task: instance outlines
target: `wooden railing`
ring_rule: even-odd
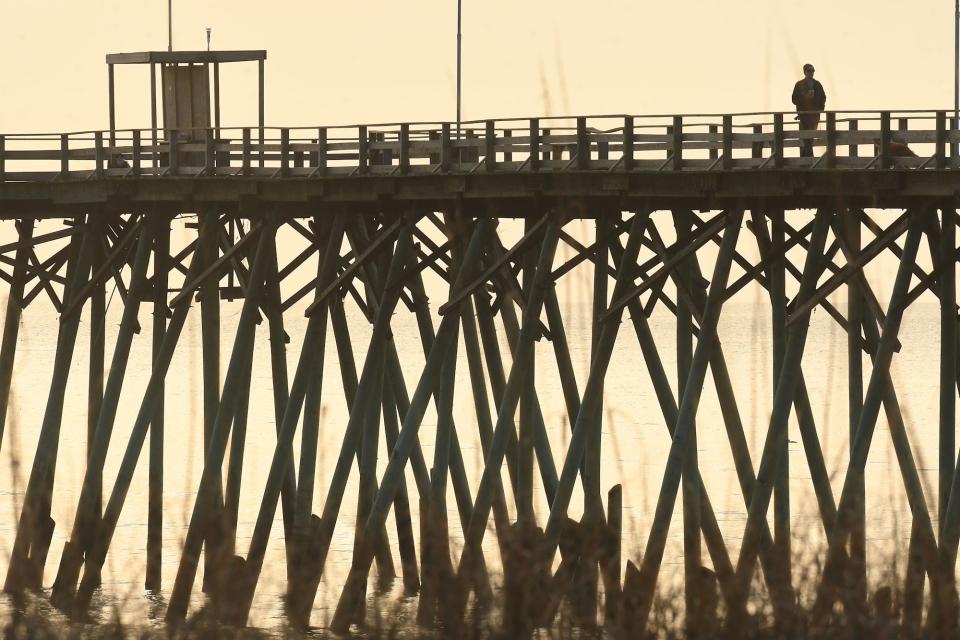
[[[0,135],[0,182],[74,180],[139,176],[172,177],[252,176],[270,178],[545,172],[648,172],[807,169],[827,170],[958,169],[960,133],[945,111],[823,112],[817,131],[802,131],[793,113],[661,116],[601,116],[488,120],[463,123],[459,137],[450,123],[411,123],[304,128],[228,128],[170,132],[152,129]],[[812,157],[800,153],[806,144],[812,145]]]

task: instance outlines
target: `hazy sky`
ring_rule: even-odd
[[[604,113],[652,113],[790,110],[789,94],[803,62],[815,63],[832,109],[947,109],[953,106],[953,0],[674,0],[670,1],[464,0],[463,118]],[[204,27],[212,26],[214,49],[267,49],[267,125],[286,126],[454,118],[456,0],[362,0],[353,2],[220,0],[174,0],[174,47],[181,50],[205,47]],[[0,0],[0,133],[101,129],[107,125],[105,53],[166,48],[166,0]],[[255,123],[255,63],[223,70],[223,126]],[[149,126],[147,68],[136,66],[118,70],[118,127]]]

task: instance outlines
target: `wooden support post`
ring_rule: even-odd
[[[709,144],[708,156],[711,160],[715,160],[719,158],[720,152],[719,153],[720,146],[717,142],[716,138],[720,128],[714,124],[708,126],[708,134],[712,137],[708,144]]]
[[[822,580],[813,609],[815,615],[823,615],[836,596],[842,569],[842,554],[851,529],[851,524],[861,500],[860,485],[863,481],[864,468],[889,374],[889,367],[893,354],[893,349],[903,312],[902,302],[907,293],[911,272],[921,237],[920,217],[914,213],[911,219],[903,257],[899,265],[887,315],[874,359],[874,364],[864,399],[850,461],[839,503],[837,523],[829,537],[829,547]],[[874,329],[870,321],[864,324],[865,330]],[[916,519],[918,515],[911,498],[911,508]],[[931,561],[936,562],[935,552]]]
[[[32,243],[34,222],[33,218],[26,217],[16,221],[15,225],[17,232],[17,250],[11,285],[4,313],[4,321],[2,339],[0,343],[0,450],[2,450],[4,428],[6,422],[21,316],[24,305],[24,290],[27,279],[26,271]]]
[[[160,165],[160,155],[158,150],[159,140],[157,111],[156,72],[156,63],[150,63],[150,90],[151,112],[151,146],[152,166],[154,170],[154,175],[157,175]]]
[[[693,356],[681,403],[659,495],[653,523],[641,566],[636,617],[640,625],[644,625],[649,612],[670,523],[681,478],[681,474],[690,451],[690,439],[695,428],[694,421],[718,321],[723,304],[723,295],[736,246],[743,215],[741,210],[727,216],[723,239],[714,270],[701,323],[699,336]],[[564,467],[565,473],[570,460],[569,455]],[[619,317],[612,317],[609,324],[617,321]],[[614,299],[620,298],[615,291]]]
[[[763,142],[755,140],[752,144],[752,158],[757,159],[761,159],[763,156]],[[754,136],[761,136],[763,133],[763,126],[759,124],[755,124],[752,129]]]
[[[146,272],[153,240],[153,226],[142,229],[138,242],[132,271],[131,288],[135,293],[129,296],[125,305],[111,362],[110,371],[99,409],[73,525],[69,540],[65,547],[51,595],[52,604],[72,614],[74,593],[84,557],[94,545],[100,529],[102,478],[102,472],[115,421],[121,391],[129,358],[133,337],[140,327],[137,319],[141,298],[140,292],[146,283]]]
[[[737,569],[737,575],[741,594],[737,606],[745,605],[749,582],[755,565],[755,553],[761,530],[760,520],[765,520],[774,485],[776,469],[780,461],[782,432],[787,429],[787,423],[800,371],[800,363],[805,344],[807,324],[805,315],[787,333],[787,343],[776,388],[773,410],[757,477],[756,489],[750,502],[743,543]],[[820,264],[831,214],[820,209],[816,214],[810,249],[806,260],[797,300],[804,300],[812,294],[821,270]]]
[[[858,134],[859,128],[859,123],[857,119],[851,119],[848,124],[848,133],[850,137],[850,143],[848,149],[848,155],[852,158],[858,157],[859,153],[859,143],[852,138]]]
[[[104,282],[95,286],[90,295],[89,319],[90,325],[90,355],[88,363],[87,464],[91,465],[94,440],[104,393],[104,375],[106,328],[106,291]],[[94,496],[98,518],[102,508],[102,465],[93,467],[95,483]],[[107,259],[103,247],[99,247],[91,267],[95,272],[105,264]]]
[[[512,139],[512,129],[505,129],[502,134],[503,142],[505,150],[503,153],[503,161],[506,163],[512,162]]]
[[[955,471],[953,453],[956,449],[955,440],[957,364],[957,346],[956,235],[956,213],[948,206],[941,209],[942,224],[939,249],[942,272],[939,283],[941,333],[939,418],[940,422],[939,467],[939,518],[942,523],[946,516]]]
[[[83,616],[89,607],[94,591],[100,584],[101,570],[140,456],[145,439],[159,399],[158,392],[166,375],[184,325],[189,307],[189,297],[185,297],[175,307],[165,334],[160,356],[153,368],[126,448],[124,452],[117,478],[96,536],[86,549],[80,549],[85,553],[83,578],[76,593],[72,611]],[[186,278],[188,283],[199,275],[204,262],[195,254]],[[211,218],[201,218],[201,227],[216,222]],[[107,434],[107,428],[98,428],[98,436]],[[108,379],[108,391],[112,382]]]
[[[193,509],[166,615],[167,623],[177,624],[182,621],[186,612],[195,577],[202,544],[207,543],[206,566],[216,573],[222,570],[219,546],[210,545],[213,527],[222,525],[222,498],[221,469],[231,425],[237,407],[237,398],[243,387],[243,377],[252,358],[255,334],[255,321],[259,313],[258,308],[267,277],[276,231],[275,223],[271,220],[260,233],[231,355],[221,397],[219,397],[213,427],[207,440],[203,472]],[[214,589],[222,574],[215,573],[204,579],[209,589]],[[287,453],[285,448],[277,446],[281,456]],[[239,587],[231,581],[231,590]]]
[[[219,408],[221,387],[220,376],[220,295],[219,276],[213,276],[205,282],[198,293],[201,309],[201,332],[202,360],[204,457],[208,454]],[[218,542],[222,534],[220,508],[223,504],[221,475],[217,468],[213,481],[217,486],[211,509],[204,512],[210,519],[204,525],[208,534],[204,564],[205,568],[203,590],[209,594],[214,586],[213,582],[220,572],[217,564],[219,551]],[[207,268],[219,259],[218,239],[221,223],[218,213],[207,211],[203,216],[212,218],[215,222],[200,227],[197,250]]]
[[[145,589],[157,592],[161,589],[162,538],[164,464],[164,430],[165,424],[164,387],[161,383],[158,393],[157,407],[150,425],[150,445],[148,501],[147,564],[145,582]],[[154,248],[152,356],[153,367],[157,364],[161,354],[166,327],[168,310],[167,304],[169,281],[170,229],[170,218],[164,211],[154,215]]]
[[[13,547],[10,556],[4,589],[7,593],[18,594],[25,588],[39,589],[43,571],[43,563],[36,560],[45,560],[46,549],[54,524],[50,516],[50,507],[66,388],[79,325],[79,313],[60,318],[53,372],[34,460],[24,496]],[[71,300],[88,276],[102,227],[97,223],[82,231],[78,249],[71,257],[73,268],[68,268],[68,289],[65,295],[65,300]]]
[[[221,115],[220,104],[220,80],[219,63],[213,63],[213,78],[214,84],[213,88],[214,108],[214,126],[216,134],[216,139],[220,138]]]
[[[535,527],[535,516],[533,510],[534,419],[533,414],[533,395],[535,391],[535,361],[531,358],[530,367],[526,373],[519,402],[520,407],[519,412],[517,462],[518,487],[517,492],[517,519],[520,531],[531,530]],[[536,255],[528,250],[522,257],[523,273],[523,280],[522,284],[525,297],[529,300],[532,290],[536,265]],[[529,218],[525,219],[525,234],[529,233],[535,221]]]
[[[787,341],[786,320],[785,265],[785,223],[783,210],[770,211],[771,227],[771,251],[772,259],[767,271],[772,309],[771,323],[772,331],[772,387],[775,391],[783,367]],[[790,467],[788,434],[784,428],[777,445],[780,449],[778,466],[774,483],[774,533],[776,562],[778,566],[778,575],[789,580],[791,573],[790,488]],[[780,114],[780,129],[782,137],[782,114]]]
[[[249,173],[251,166],[251,157],[252,153],[251,144],[251,129],[245,127],[242,131],[241,164],[241,174],[245,174]]]
[[[0,182],[6,181],[6,153],[5,136],[0,133]]]
[[[863,406],[863,346],[862,337],[864,318],[864,295],[858,278],[852,278],[848,284],[848,297],[847,326],[848,340],[848,405],[850,456],[853,456],[853,445]],[[865,487],[861,484],[858,489],[860,493],[860,503],[853,517],[850,540],[849,597],[859,609],[859,613],[865,613],[866,601],[865,510]],[[847,213],[840,216],[840,225],[846,242],[853,256],[861,252],[861,226],[859,217],[854,214]]]
[[[699,588],[699,577],[702,564],[701,549],[700,494],[696,426],[695,421],[690,433],[681,477],[683,496],[683,531],[685,614],[686,631],[690,637],[698,637],[700,633]],[[676,317],[677,367],[677,381],[678,397],[683,398],[692,366],[693,354],[693,319],[690,306],[678,304]],[[688,242],[692,229],[692,212],[688,210],[673,211],[674,222],[678,244]],[[693,283],[691,263],[692,256],[676,266],[684,282]]]

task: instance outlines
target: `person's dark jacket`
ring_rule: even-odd
[[[806,79],[796,82],[792,95],[792,102],[796,107],[798,112],[803,111],[824,111],[826,100],[826,95],[821,83],[814,79],[812,81],[814,94],[812,104],[805,102],[805,95],[806,91],[805,87]]]

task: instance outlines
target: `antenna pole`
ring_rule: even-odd
[[[172,41],[172,0],[168,0],[168,51],[173,52]]]
[[[461,42],[462,38],[461,27],[461,16],[462,0],[457,0],[457,27],[456,50],[456,64],[457,66],[456,75],[456,135],[458,140],[460,139],[461,125]]]
[[[954,49],[955,59],[954,82],[955,104],[953,126],[954,132],[958,129],[960,118],[960,0],[956,0],[955,5],[955,17],[954,21],[955,31],[955,38]]]

